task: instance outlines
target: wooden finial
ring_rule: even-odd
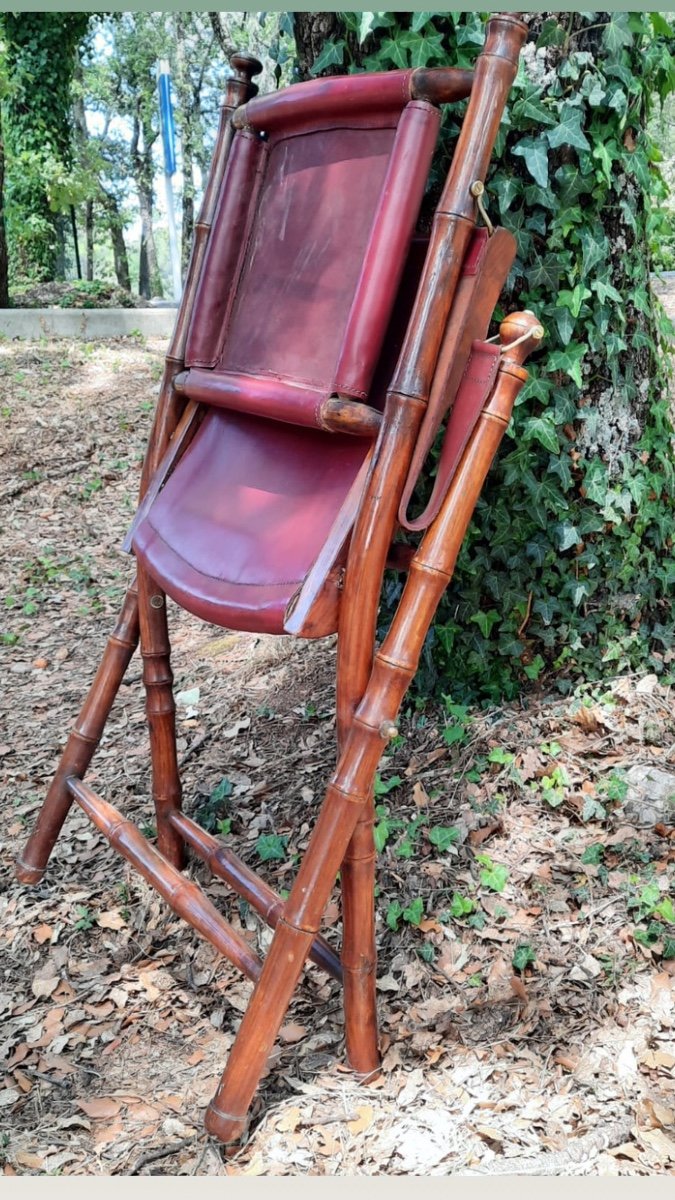
[[[502,356],[510,362],[520,365],[525,361],[529,354],[539,347],[545,334],[543,327],[534,314],[529,309],[509,315],[501,324],[499,332]]]
[[[233,78],[227,83],[238,85],[241,96],[239,103],[244,103],[256,95],[259,88],[252,82],[253,76],[260,74],[263,69],[262,63],[252,55],[244,51],[237,51],[230,57],[230,66],[233,72]]]

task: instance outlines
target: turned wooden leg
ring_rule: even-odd
[[[33,831],[16,865],[16,875],[23,883],[36,883],[42,878],[52,851],[72,803],[72,798],[66,785],[69,777],[83,778],[98,745],[115,698],[129,663],[138,643],[138,599],[135,582],[127,592],[118,621],[109,639],[95,677],[74,728],[69,738]]]
[[[235,1039],[221,1083],[207,1111],[205,1122],[207,1131],[225,1142],[235,1141],[244,1131],[248,1110],[316,934],[337,874],[367,795],[346,795],[335,784],[331,784],[293,887],[277,927],[258,982]]]
[[[139,566],[138,581],[140,637],[152,766],[152,797],[155,808],[159,851],[178,870],[184,865],[184,844],[182,838],[171,822],[171,813],[180,811],[182,795],[177,757],[173,679],[170,663],[170,646],[167,623],[165,594],[154,582],[145,569]]]
[[[363,1076],[375,1073],[380,1065],[376,989],[377,951],[375,931],[375,906],[376,852],[373,833],[375,813],[374,797],[372,792],[351,838],[340,872],[343,929],[341,956],[343,975],[343,1001],[347,1061],[354,1071]],[[347,625],[356,619],[355,611],[348,612],[339,634],[337,683],[338,745],[341,750],[346,742],[356,709],[365,689],[372,666],[377,594],[373,588],[372,598],[366,608],[372,618],[363,621],[367,630],[373,625],[373,640],[369,642],[347,635]]]
[[[376,981],[377,955],[375,932],[375,882],[376,852],[373,838],[374,816],[374,801],[372,795],[358,823],[346,853],[341,870],[343,937],[341,957],[343,972],[343,997],[347,1059],[353,1070],[363,1075],[369,1075],[378,1069],[380,1062],[378,1038]]]

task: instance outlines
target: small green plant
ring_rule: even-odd
[[[388,781],[383,781],[378,774],[375,776],[374,793],[375,797],[383,796],[388,794],[403,782],[399,775],[393,775]]]
[[[405,827],[405,822],[401,819],[390,816],[389,809],[386,805],[377,805],[375,811],[377,822],[374,827],[373,834],[375,846],[378,853],[382,852],[393,833],[397,832]]]
[[[288,837],[274,834],[263,834],[258,837],[255,845],[256,851],[261,861],[265,862],[267,861],[284,860],[286,857],[286,849],[288,841]]]
[[[208,832],[215,832],[228,833],[230,829],[230,821],[224,819],[223,814],[228,799],[233,791],[233,784],[225,776],[213,789],[208,798],[195,812],[195,821]],[[224,824],[227,828],[221,829]]]
[[[401,919],[412,926],[419,926],[424,916],[424,902],[421,897],[417,897],[404,907],[399,901],[392,901],[389,905],[385,917],[386,923],[392,931],[397,932]]]
[[[405,827],[403,835],[396,846],[394,852],[397,857],[407,859],[412,858],[415,853],[415,846],[421,827],[427,819],[423,815],[417,817]]]
[[[503,765],[511,765],[515,760],[515,755],[512,753],[504,750],[500,747],[495,747],[488,753],[488,762]]]
[[[549,742],[542,742],[539,748],[540,753],[546,757],[556,758],[562,752],[562,748],[558,742],[553,740]]]
[[[429,840],[440,852],[446,852],[460,840],[460,830],[454,826],[447,827],[443,826],[437,826],[430,829],[428,835]]]
[[[569,782],[564,767],[556,767],[549,773],[544,775],[538,780],[531,781],[530,789],[535,792],[541,791],[542,797],[551,808],[558,808],[565,800]]]
[[[675,910],[670,895],[664,895],[656,883],[649,883],[642,887],[640,893],[629,898],[627,904],[628,908],[636,910],[638,918],[643,919],[647,917],[658,916],[667,922],[675,925]]]
[[[481,885],[496,893],[502,893],[505,889],[508,878],[508,869],[502,864],[497,864],[486,854],[477,854],[475,860],[482,866],[479,875]]]
[[[607,803],[611,803],[620,804],[625,800],[628,792],[628,783],[623,774],[618,770],[613,770],[609,776],[598,784],[598,790],[604,797]]]
[[[656,883],[647,883],[634,895],[628,899],[628,908],[634,911],[638,920],[647,921],[646,928],[633,930],[634,941],[651,948],[661,944],[661,956],[665,959],[675,958],[675,907],[669,894],[663,894]],[[672,932],[666,930],[664,926],[674,927]]]
[[[95,924],[96,914],[86,906],[82,905],[77,905],[75,909],[78,918],[74,923],[75,930],[80,931],[86,931],[92,928]]]
[[[587,865],[599,865],[602,863],[605,851],[605,846],[601,843],[593,843],[585,849],[581,857],[581,862]]]
[[[448,721],[443,731],[443,739],[447,745],[461,745],[467,742],[473,720],[469,713],[469,707],[452,702],[451,696],[444,695],[443,698]]]
[[[458,920],[462,919],[475,911],[476,907],[474,900],[457,892],[454,891],[449,911],[452,917]]]
[[[591,795],[585,795],[584,800],[584,805],[582,811],[582,819],[585,823],[591,820],[604,820],[607,815],[607,810],[601,802]]]
[[[17,644],[20,639],[19,634],[12,632],[0,632],[0,645],[11,647]]]
[[[512,959],[512,965],[515,971],[522,972],[527,966],[535,961],[536,956],[533,947],[528,943],[519,943],[516,947]]]

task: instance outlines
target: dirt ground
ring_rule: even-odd
[[[0,1061],[0,1164],[6,1174],[560,1174],[660,1174],[675,1170],[675,838],[668,810],[649,809],[648,771],[675,772],[675,719],[672,694],[655,679],[623,678],[567,696],[537,694],[486,712],[409,707],[379,777],[379,991],[384,1062],[381,1077],[362,1086],[344,1066],[339,988],[311,967],[294,1001],[253,1111],[248,1142],[228,1160],[203,1133],[202,1121],[251,989],[165,906],[104,842],[80,812],[72,812],[44,883],[33,889],[16,884],[11,864],[30,827],[122,597],[132,564],[118,550],[133,506],[162,360],[162,344],[131,339],[94,343],[0,343],[0,547],[2,558],[0,733]],[[333,646],[238,635],[202,625],[171,608],[180,746],[184,767],[186,810],[237,848],[277,889],[287,889],[313,820],[334,755],[331,689]],[[93,786],[153,835],[139,667],[135,659],[89,776]],[[194,863],[190,872],[260,951],[270,936],[246,908]],[[334,901],[326,914],[326,936],[339,943],[339,906]]]

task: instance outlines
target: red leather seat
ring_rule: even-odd
[[[270,633],[282,633],[285,610],[317,556],[368,450],[362,439],[279,424],[239,413],[220,410],[209,412],[192,443],[135,534],[134,547],[154,577],[160,581],[168,594],[189,611],[212,623],[234,629]]]

